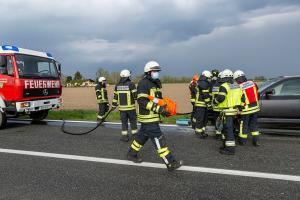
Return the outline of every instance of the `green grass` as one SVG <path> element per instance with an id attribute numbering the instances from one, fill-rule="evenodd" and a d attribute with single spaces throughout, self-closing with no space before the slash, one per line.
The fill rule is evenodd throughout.
<path id="1" fill-rule="evenodd" d="M 51 110 L 48 115 L 47 119 L 54 119 L 58 120 L 62 119 L 67 120 L 80 120 L 95 121 L 97 116 L 97 111 L 95 110 L 79 110 L 73 109 L 75 110 Z M 189 118 L 191 117 L 188 115 L 182 115 L 180 116 L 175 116 L 167 118 L 162 118 L 163 123 L 168 124 L 174 124 L 176 123 L 176 119 Z M 119 111 L 113 111 L 115 112 L 111 112 L 111 113 L 106 120 L 107 121 L 115 121 L 113 122 L 120 121 Z"/>

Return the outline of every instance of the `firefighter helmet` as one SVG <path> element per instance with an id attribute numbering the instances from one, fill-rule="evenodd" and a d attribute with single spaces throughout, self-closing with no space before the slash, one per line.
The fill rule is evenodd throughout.
<path id="1" fill-rule="evenodd" d="M 233 77 L 235 79 L 239 78 L 240 77 L 245 76 L 245 73 L 243 71 L 239 70 L 238 70 L 234 72 Z"/>
<path id="2" fill-rule="evenodd" d="M 151 61 L 147 62 L 144 68 L 144 72 L 147 73 L 151 71 L 161 71 L 161 68 L 158 62 L 154 61 Z"/>
<path id="3" fill-rule="evenodd" d="M 227 69 L 225 69 L 225 70 L 221 72 L 220 78 L 226 78 L 227 77 L 232 78 L 233 76 L 233 72 L 231 70 Z"/>
<path id="4" fill-rule="evenodd" d="M 105 77 L 104 77 L 99 77 L 98 82 L 102 83 L 107 80 L 106 79 Z"/>
<path id="5" fill-rule="evenodd" d="M 129 70 L 125 69 L 120 72 L 120 77 L 123 77 L 121 78 L 126 77 L 130 77 L 131 76 L 131 72 Z"/>
<path id="6" fill-rule="evenodd" d="M 206 70 L 205 69 L 202 73 L 202 75 L 208 78 L 211 78 L 212 77 L 212 73 L 210 71 Z"/>

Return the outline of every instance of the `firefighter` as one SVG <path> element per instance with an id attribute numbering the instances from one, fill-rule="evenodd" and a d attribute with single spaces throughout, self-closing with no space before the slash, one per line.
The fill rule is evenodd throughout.
<path id="1" fill-rule="evenodd" d="M 128 121 L 129 119 L 131 129 L 131 133 L 133 137 L 137 132 L 137 119 L 135 107 L 135 102 L 137 98 L 137 92 L 135 84 L 131 81 L 130 76 L 131 78 L 131 73 L 129 70 L 125 69 L 120 72 L 120 77 L 119 83 L 115 86 L 113 102 L 112 101 L 112 106 L 115 107 L 119 106 L 120 116 L 122 124 L 121 141 L 127 142 L 129 141 L 128 128 Z"/>
<path id="2" fill-rule="evenodd" d="M 213 104 L 219 108 L 223 111 L 225 116 L 224 119 L 224 126 L 223 130 L 225 135 L 224 145 L 220 148 L 220 154 L 231 155 L 235 155 L 235 146 L 234 125 L 234 120 L 240 110 L 242 110 L 242 103 L 243 93 L 239 85 L 234 83 L 233 78 L 233 74 L 231 70 L 225 69 L 221 74 L 220 78 L 222 78 L 224 82 L 219 88 L 218 93 L 214 99 Z"/>
<path id="3" fill-rule="evenodd" d="M 243 92 L 245 97 L 245 101 L 244 108 L 240 114 L 240 124 L 238 142 L 240 145 L 244 145 L 246 143 L 247 137 L 251 132 L 252 138 L 252 144 L 255 146 L 259 146 L 259 133 L 257 123 L 258 113 L 260 109 L 259 104 L 259 100 L 258 87 L 256 83 L 252 81 L 248 81 L 243 71 L 239 70 L 237 70 L 233 75 L 235 80 L 240 86 Z"/>
<path id="4" fill-rule="evenodd" d="M 205 139 L 208 135 L 205 132 L 207 117 L 208 112 L 207 111 L 211 104 L 210 95 L 209 96 L 210 86 L 210 79 L 212 75 L 210 71 L 204 70 L 206 71 L 203 71 L 198 81 L 196 89 L 195 106 L 195 113 L 194 115 L 196 119 L 195 130 L 195 135 L 201 139 Z"/>
<path id="5" fill-rule="evenodd" d="M 150 61 L 145 65 L 144 72 L 144 76 L 142 80 L 138 83 L 137 90 L 138 95 L 137 99 L 138 105 L 138 120 L 141 124 L 140 130 L 135 137 L 131 145 L 127 154 L 127 158 L 132 161 L 138 163 L 143 161 L 138 154 L 146 142 L 147 142 L 150 138 L 156 149 L 158 154 L 163 160 L 167 167 L 168 171 L 172 171 L 178 168 L 182 165 L 182 161 L 176 161 L 173 155 L 167 146 L 165 137 L 161 131 L 159 125 L 160 119 L 160 115 L 164 116 L 168 116 L 169 114 L 164 106 L 157 105 L 154 101 L 150 101 L 148 97 L 150 96 L 162 99 L 162 94 L 161 90 L 162 88 L 161 83 L 159 79 L 159 73 L 161 69 L 160 65 L 155 61 Z"/>
<path id="6" fill-rule="evenodd" d="M 195 130 L 195 125 L 196 119 L 194 118 L 195 112 L 195 99 L 197 91 L 196 92 L 197 82 L 199 80 L 199 76 L 196 74 L 195 74 L 192 79 L 192 80 L 189 85 L 190 95 L 190 101 L 192 105 L 191 122 L 193 130 L 194 128 Z"/>
<path id="7" fill-rule="evenodd" d="M 212 84 L 211 94 L 212 102 L 217 95 L 219 90 L 219 88 L 223 83 L 222 78 L 221 80 L 220 75 L 221 75 L 218 70 L 213 70 L 212 72 L 213 76 L 211 86 Z M 222 139 L 222 134 L 221 132 L 216 125 L 217 118 L 219 117 L 220 113 L 220 107 L 219 109 L 217 105 L 211 104 L 213 105 L 212 108 L 213 124 L 215 127 L 215 139 L 219 140 Z"/>
<path id="8" fill-rule="evenodd" d="M 106 113 L 109 109 L 109 104 L 107 96 L 106 82 L 106 78 L 104 77 L 99 77 L 97 86 L 95 88 L 97 100 L 97 102 L 99 106 L 99 110 L 97 118 L 97 120 L 101 121 L 104 117 Z"/>

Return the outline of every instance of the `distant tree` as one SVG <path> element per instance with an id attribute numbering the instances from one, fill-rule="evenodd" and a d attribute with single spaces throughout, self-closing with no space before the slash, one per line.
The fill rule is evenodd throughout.
<path id="1" fill-rule="evenodd" d="M 70 83 L 72 80 L 72 76 L 67 76 L 66 79 L 66 83 Z"/>
<path id="2" fill-rule="evenodd" d="M 107 71 L 107 70 L 103 68 L 99 68 L 96 73 L 96 81 L 98 84 L 98 78 L 101 77 L 105 77 L 107 80 L 109 77 L 109 71 Z"/>
<path id="3" fill-rule="evenodd" d="M 75 72 L 74 76 L 74 80 L 83 80 L 83 78 L 82 74 L 78 71 L 76 72 Z"/>
<path id="4" fill-rule="evenodd" d="M 109 84 L 117 84 L 120 78 L 120 73 L 118 72 L 114 72 L 110 73 L 107 79 Z"/>
<path id="5" fill-rule="evenodd" d="M 259 82 L 263 82 L 267 80 L 267 78 L 263 76 L 256 76 L 255 78 L 254 76 L 254 81 Z"/>
<path id="6" fill-rule="evenodd" d="M 62 85 L 65 86 L 66 86 L 67 80 L 66 82 L 67 78 L 65 75 L 61 74 L 61 77 L 60 77 Z"/>

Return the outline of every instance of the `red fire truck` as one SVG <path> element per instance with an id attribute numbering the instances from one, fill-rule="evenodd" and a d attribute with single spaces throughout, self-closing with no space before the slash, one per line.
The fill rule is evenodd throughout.
<path id="1" fill-rule="evenodd" d="M 7 118 L 12 117 L 16 117 L 24 115 L 29 115 L 32 120 L 39 121 L 47 117 L 49 109 L 59 108 L 62 102 L 61 95 L 62 91 L 61 80 L 60 82 L 61 68 L 60 63 L 53 58 L 51 54 L 47 53 L 30 50 L 8 45 L 0 46 L 0 128 L 4 128 L 6 126 Z"/>

